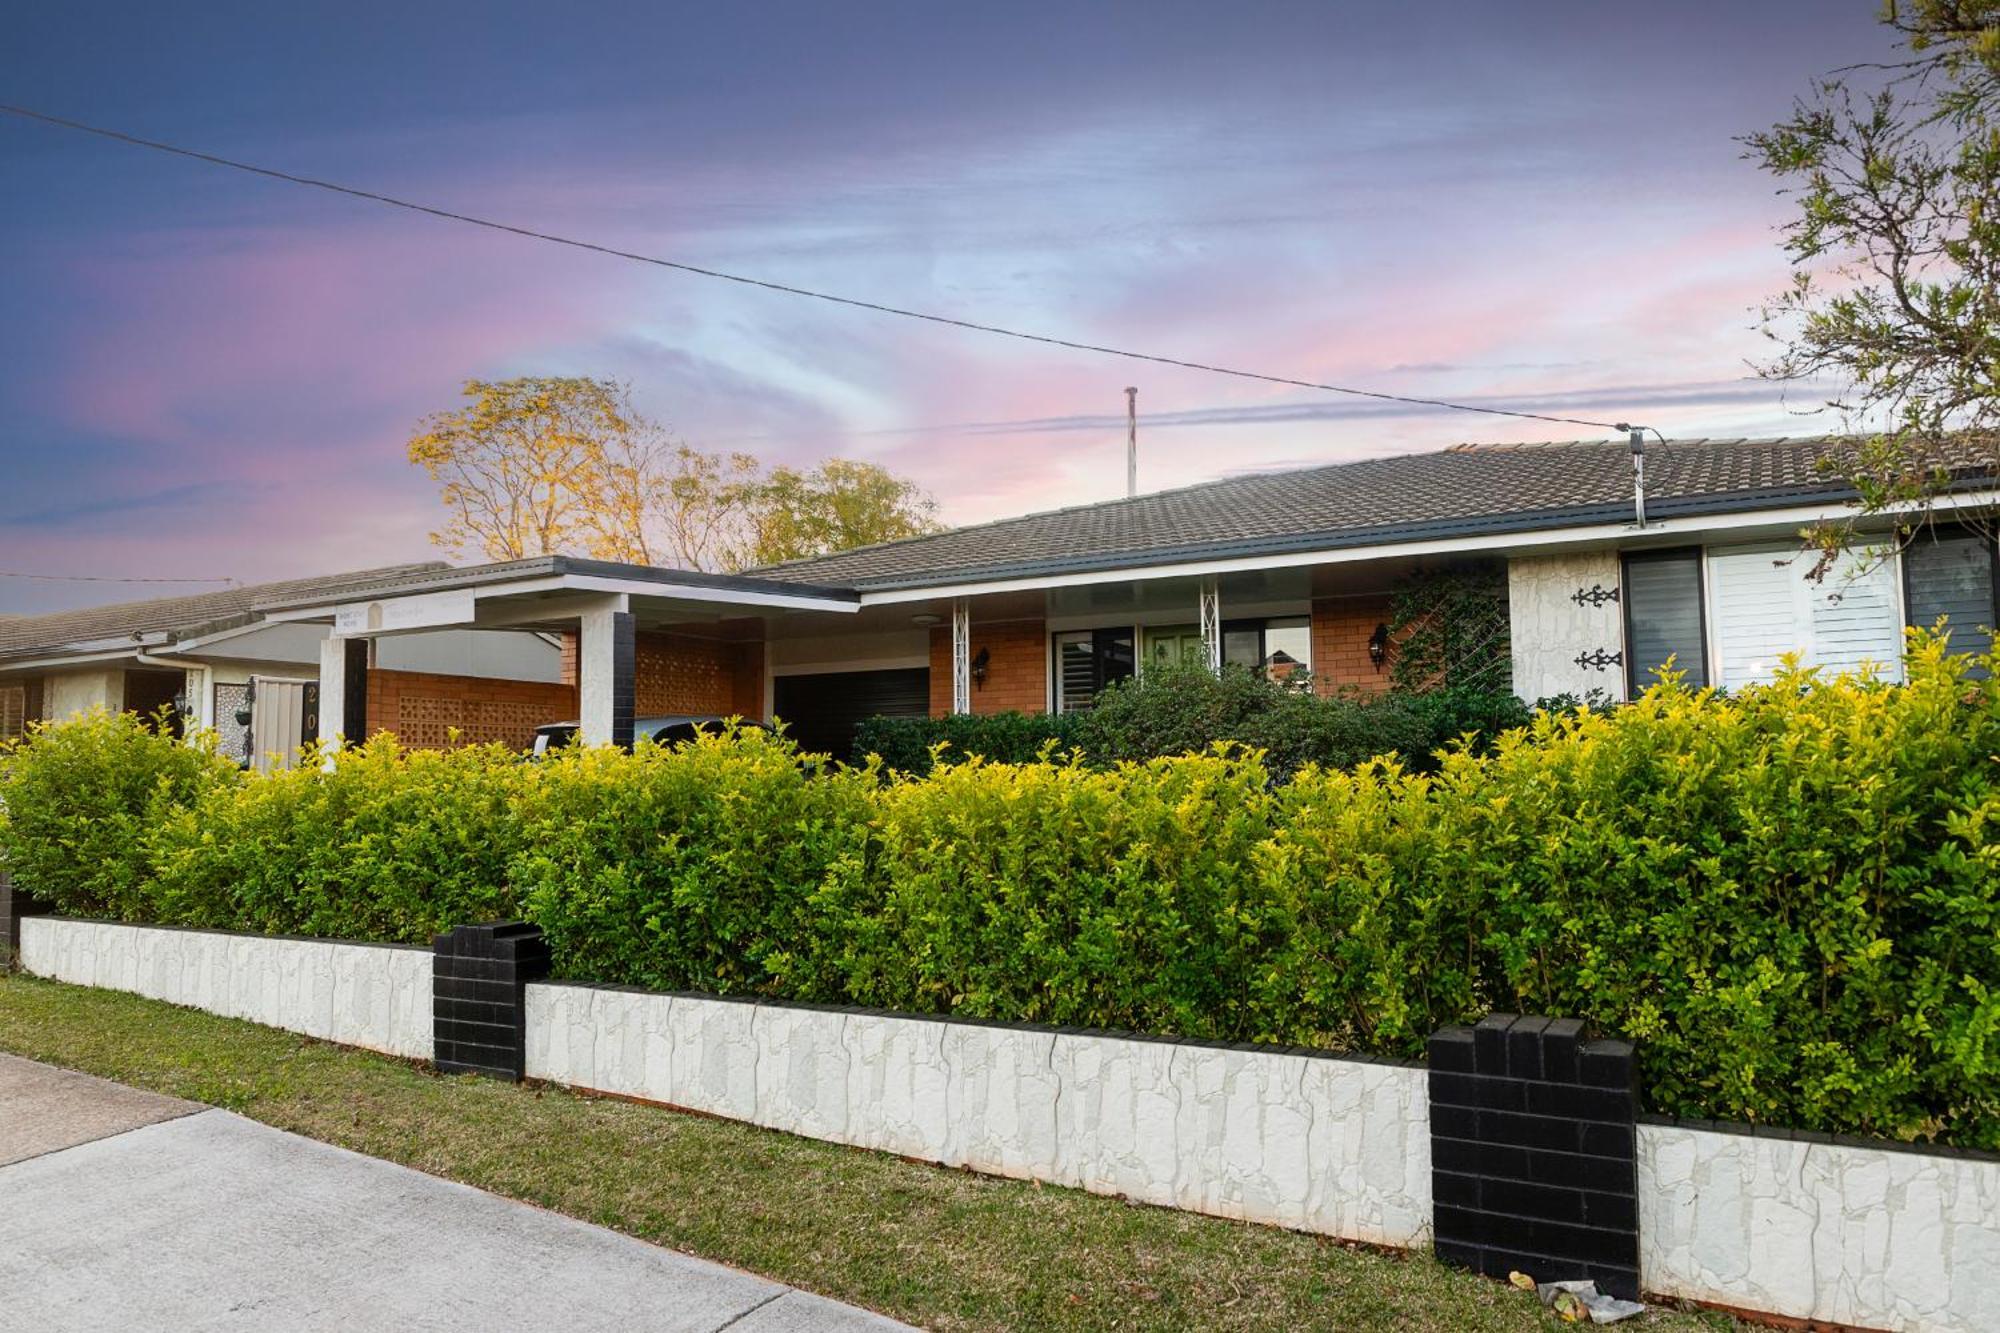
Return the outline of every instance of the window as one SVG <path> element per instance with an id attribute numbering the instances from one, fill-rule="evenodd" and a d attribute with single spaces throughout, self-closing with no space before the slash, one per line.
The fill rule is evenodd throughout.
<path id="1" fill-rule="evenodd" d="M 1310 621 L 1307 616 L 1259 621 L 1227 622 L 1223 629 L 1223 660 L 1225 665 L 1240 665 L 1278 681 L 1284 681 L 1295 673 L 1310 670 Z"/>
<path id="2" fill-rule="evenodd" d="M 1887 678 L 1900 679 L 1901 633 L 1894 559 L 1865 551 L 1851 551 L 1838 559 L 1820 582 L 1806 578 L 1809 563 L 1795 543 L 1710 550 L 1708 560 L 1711 624 L 1719 684 L 1729 689 L 1773 679 L 1783 654 L 1796 652 L 1805 664 L 1823 666 L 1831 672 L 1851 670 L 1865 661 L 1881 665 Z"/>
<path id="3" fill-rule="evenodd" d="M 1145 662 L 1150 665 L 1180 662 L 1199 664 L 1203 659 L 1203 646 L 1198 627 L 1190 624 L 1146 629 L 1143 634 L 1146 646 Z"/>
<path id="4" fill-rule="evenodd" d="M 1135 668 L 1134 635 L 1132 627 L 1113 627 L 1063 633 L 1055 635 L 1057 712 L 1075 712 L 1091 707 L 1100 691 L 1114 682 L 1131 678 Z"/>
<path id="5" fill-rule="evenodd" d="M 25 733 L 27 693 L 25 684 L 0 687 L 0 741 L 18 739 Z"/>
<path id="6" fill-rule="evenodd" d="M 1991 648 L 1996 617 L 1995 543 L 1976 533 L 1960 529 L 1919 535 L 1902 553 L 1908 624 L 1929 630 L 1943 617 L 1952 651 L 1984 654 Z"/>
<path id="7" fill-rule="evenodd" d="M 1183 624 L 1145 628 L 1136 640 L 1143 645 L 1143 658 L 1134 658 L 1135 631 L 1126 626 L 1054 634 L 1057 712 L 1072 712 L 1092 707 L 1098 692 L 1110 684 L 1133 676 L 1136 660 L 1149 665 L 1179 662 L 1198 664 L 1205 660 L 1198 626 Z M 1281 681 L 1310 667 L 1310 619 L 1303 617 L 1226 623 L 1223 628 L 1223 663 L 1241 665 Z"/>
<path id="8" fill-rule="evenodd" d="M 1684 674 L 1685 683 L 1693 689 L 1707 685 L 1706 641 L 1703 631 L 1701 551 L 1688 549 L 1627 555 L 1623 562 L 1622 600 L 1625 617 L 1628 694 L 1633 698 L 1658 681 L 1658 671 L 1671 660 L 1673 669 Z"/>

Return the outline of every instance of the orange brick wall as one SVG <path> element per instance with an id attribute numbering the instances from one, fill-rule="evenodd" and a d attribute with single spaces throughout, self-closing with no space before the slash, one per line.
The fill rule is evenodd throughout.
<path id="1" fill-rule="evenodd" d="M 985 685 L 974 684 L 971 700 L 973 714 L 991 714 L 1012 711 L 1038 713 L 1047 710 L 1046 675 L 1049 649 L 1043 620 L 981 624 L 975 621 L 971 630 L 971 652 L 975 659 L 983 647 L 990 655 Z M 952 702 L 952 668 L 951 629 L 947 625 L 932 630 L 930 650 L 930 704 L 933 717 L 950 713 Z"/>
<path id="2" fill-rule="evenodd" d="M 1389 671 L 1386 663 L 1379 671 L 1368 658 L 1367 643 L 1377 626 L 1389 620 L 1390 606 L 1388 597 L 1356 597 L 1319 600 L 1313 603 L 1311 628 L 1312 662 L 1315 692 L 1325 697 L 1345 689 L 1381 692 L 1389 687 Z"/>
<path id="3" fill-rule="evenodd" d="M 575 687 L 566 684 L 503 680 L 428 673 L 370 669 L 367 679 L 367 726 L 370 733 L 390 731 L 409 749 L 440 749 L 459 744 L 499 742 L 524 751 L 531 746 L 536 725 L 576 719 L 578 706 Z"/>
<path id="4" fill-rule="evenodd" d="M 578 631 L 566 631 L 561 634 L 560 663 L 560 678 L 563 683 L 573 687 L 579 684 L 580 642 L 580 635 Z"/>
<path id="5" fill-rule="evenodd" d="M 635 650 L 635 715 L 710 714 L 763 718 L 764 648 L 761 642 L 728 641 L 656 633 L 637 635 Z"/>

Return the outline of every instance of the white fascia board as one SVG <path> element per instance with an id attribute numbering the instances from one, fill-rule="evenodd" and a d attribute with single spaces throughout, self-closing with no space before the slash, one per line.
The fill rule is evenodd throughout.
<path id="1" fill-rule="evenodd" d="M 169 635 L 164 632 L 151 632 L 136 638 L 124 635 L 119 638 L 84 641 L 58 649 L 41 657 L 0 661 L 0 671 L 57 668 L 69 665 L 85 665 L 126 659 L 168 645 Z"/>
<path id="2" fill-rule="evenodd" d="M 203 635 L 175 640 L 173 647 L 175 652 L 184 653 L 266 630 L 279 618 L 271 617 L 267 619 L 256 619 L 245 624 Z"/>
<path id="3" fill-rule="evenodd" d="M 616 593 L 628 596 L 704 602 L 760 609 L 826 611 L 854 614 L 860 610 L 860 602 L 803 593 L 772 592 L 620 579 L 601 576 L 572 574 L 535 582 L 571 590 Z M 510 586 L 506 592 L 535 591 L 539 588 Z"/>
<path id="4" fill-rule="evenodd" d="M 801 610 L 855 613 L 860 609 L 857 602 L 808 594 L 663 583 L 595 575 L 561 574 L 510 582 L 474 585 L 460 591 L 470 592 L 477 608 L 496 607 L 514 598 L 557 592 L 583 593 L 618 596 L 630 601 L 635 598 L 669 599 L 759 610 Z M 399 600 L 395 595 L 304 608 L 282 609 L 264 613 L 267 621 L 336 621 L 341 612 Z M 460 624 L 414 627 L 396 632 L 420 632 L 440 629 L 481 627 L 469 619 Z"/>
<path id="5" fill-rule="evenodd" d="M 1918 511 L 1916 507 L 1864 516 L 1856 515 L 1851 505 L 1817 505 L 1649 520 L 1643 529 L 1629 522 L 1452 537 L 1411 542 L 1347 546 L 1103 570 L 863 592 L 861 606 L 868 607 L 1000 593 L 1147 580 L 1194 577 L 1304 566 L 1356 563 L 1422 556 L 1577 546 L 1623 545 L 1640 538 L 1677 537 L 1691 543 L 1711 534 L 1751 528 L 1785 527 L 1802 528 L 1820 520 L 1861 517 L 1884 520 Z M 1990 491 L 1935 499 L 1930 508 L 1946 512 L 1996 503 L 2000 493 Z"/>

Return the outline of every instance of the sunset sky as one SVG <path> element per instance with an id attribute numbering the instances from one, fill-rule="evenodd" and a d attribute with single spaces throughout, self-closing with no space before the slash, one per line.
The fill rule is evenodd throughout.
<path id="1" fill-rule="evenodd" d="M 1668 435 L 1805 433 L 1838 428 L 1812 393 L 1754 381 L 1755 304 L 1787 280 L 1774 229 L 1787 209 L 1732 138 L 1777 119 L 1813 76 L 1891 51 L 1870 0 L 1653 4 L 1480 2 L 1459 4 L 771 5 L 488 6 L 349 4 L 323 20 L 267 4 L 16 7 L 0 50 L 0 101 L 629 250 L 969 319 L 1288 376 L 1656 425 Z M 471 376 L 612 374 L 690 444 L 806 464 L 831 455 L 871 459 L 918 479 L 956 523 L 1122 495 L 1124 385 L 1140 387 L 1143 488 L 1475 440 L 1538 439 L 1593 432 L 1381 405 L 1007 341 L 830 306 L 433 220 L 0 116 L 0 571 L 261 580 L 429 557 L 437 502 L 403 442 Z M 182 589 L 0 579 L 0 612 L 34 611 Z"/>

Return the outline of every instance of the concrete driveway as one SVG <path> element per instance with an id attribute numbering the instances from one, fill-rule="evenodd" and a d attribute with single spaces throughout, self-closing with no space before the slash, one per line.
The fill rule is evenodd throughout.
<path id="1" fill-rule="evenodd" d="M 891 1320 L 542 1210 L 293 1135 L 222 1112 L 0 1054 L 0 1327 L 44 1330 L 601 1329 L 719 1333 L 864 1332 L 907 1328 Z"/>

